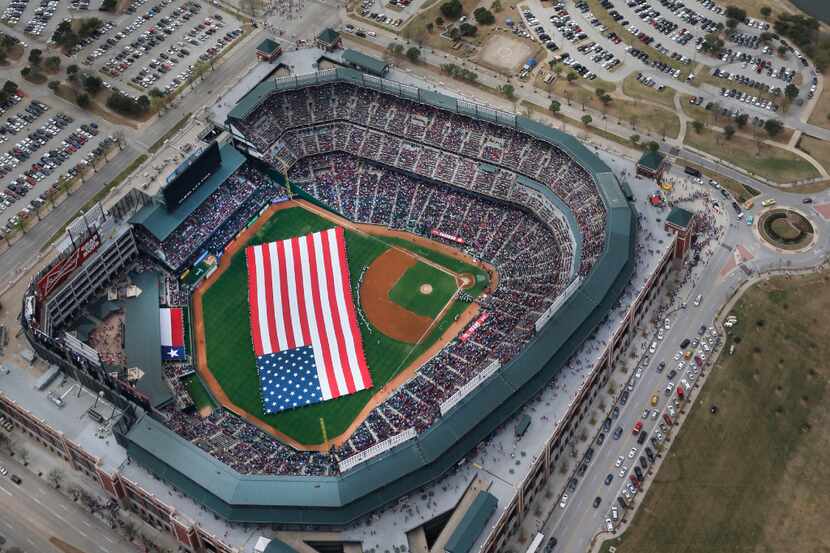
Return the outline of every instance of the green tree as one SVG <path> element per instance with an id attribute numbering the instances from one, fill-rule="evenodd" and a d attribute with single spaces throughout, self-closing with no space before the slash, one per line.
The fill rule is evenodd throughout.
<path id="1" fill-rule="evenodd" d="M 566 77 L 567 80 L 571 85 L 578 77 L 577 73 L 573 71 L 569 71 Z"/>
<path id="2" fill-rule="evenodd" d="M 117 6 L 117 0 L 103 0 L 100 9 L 101 11 L 114 12 Z"/>
<path id="3" fill-rule="evenodd" d="M 89 74 L 84 77 L 83 84 L 84 88 L 89 94 L 94 95 L 98 93 L 103 87 L 103 83 L 102 79 L 94 75 Z"/>
<path id="4" fill-rule="evenodd" d="M 724 127 L 724 134 L 727 140 L 730 140 L 734 135 L 736 131 L 735 127 L 731 124 Z"/>
<path id="5" fill-rule="evenodd" d="M 53 80 L 48 83 L 48 88 L 53 91 L 55 91 L 59 88 L 60 84 L 60 80 Z"/>
<path id="6" fill-rule="evenodd" d="M 42 61 L 42 51 L 39 49 L 32 49 L 29 55 L 28 60 L 31 65 L 35 67 L 40 65 Z"/>
<path id="7" fill-rule="evenodd" d="M 415 63 L 419 61 L 421 53 L 420 49 L 416 47 L 410 47 L 406 52 L 406 56 L 410 62 Z"/>
<path id="8" fill-rule="evenodd" d="M 561 108 L 561 103 L 558 101 L 553 100 L 550 104 L 549 109 L 552 113 L 557 114 L 560 112 Z"/>
<path id="9" fill-rule="evenodd" d="M 746 125 L 748 121 L 748 114 L 742 113 L 735 117 L 735 121 L 738 126 L 738 128 L 744 128 Z"/>
<path id="10" fill-rule="evenodd" d="M 739 21 L 735 19 L 727 19 L 726 23 L 726 27 L 731 30 L 735 29 L 739 23 Z"/>
<path id="11" fill-rule="evenodd" d="M 61 61 L 58 56 L 51 56 L 45 59 L 44 64 L 45 69 L 53 73 L 58 71 L 60 67 Z"/>
<path id="12" fill-rule="evenodd" d="M 582 116 L 581 120 L 582 122 L 586 127 L 590 125 L 592 121 L 592 116 L 587 114 Z"/>
<path id="13" fill-rule="evenodd" d="M 747 18 L 747 14 L 745 10 L 736 6 L 727 6 L 724 14 L 727 19 L 732 19 L 737 21 L 742 22 Z"/>
<path id="14" fill-rule="evenodd" d="M 784 91 L 786 98 L 790 100 L 794 100 L 798 96 L 799 92 L 798 87 L 791 83 L 786 86 Z"/>
<path id="15" fill-rule="evenodd" d="M 636 146 L 639 143 L 641 138 L 640 135 L 636 134 L 635 134 L 630 137 L 630 141 Z"/>
<path id="16" fill-rule="evenodd" d="M 495 21 L 495 17 L 491 11 L 483 7 L 478 7 L 473 13 L 475 19 L 478 24 L 483 25 L 492 25 Z"/>
<path id="17" fill-rule="evenodd" d="M 434 29 L 434 25 L 431 21 L 426 24 L 426 28 L 429 33 L 432 33 Z"/>
<path id="18" fill-rule="evenodd" d="M 27 66 L 21 69 L 21 74 L 23 77 L 28 79 L 32 75 L 32 71 L 31 67 Z"/>
<path id="19" fill-rule="evenodd" d="M 601 97 L 606 94 L 606 92 L 603 88 L 599 87 L 598 86 L 595 90 L 595 93 L 598 98 Z"/>
<path id="20" fill-rule="evenodd" d="M 387 49 L 389 53 L 395 56 L 402 56 L 404 51 L 404 47 L 402 44 L 395 42 L 388 44 Z"/>
<path id="21" fill-rule="evenodd" d="M 767 132 L 770 137 L 774 137 L 778 135 L 783 129 L 783 125 L 780 121 L 773 119 L 768 119 L 764 124 L 764 128 Z"/>
<path id="22" fill-rule="evenodd" d="M 704 124 L 700 121 L 696 120 L 693 120 L 691 124 L 696 133 L 700 134 L 704 128 Z"/>
<path id="23" fill-rule="evenodd" d="M 442 15 L 448 19 L 454 20 L 459 18 L 462 14 L 463 10 L 463 6 L 459 0 L 449 0 L 441 4 L 440 8 Z"/>
<path id="24" fill-rule="evenodd" d="M 765 18 L 769 18 L 772 12 L 771 8 L 767 6 L 762 6 L 760 9 L 760 14 Z"/>
<path id="25" fill-rule="evenodd" d="M 515 90 L 513 86 L 509 84 L 504 84 L 499 89 L 502 94 L 509 99 L 513 100 L 515 97 Z"/>
<path id="26" fill-rule="evenodd" d="M 436 17 L 435 22 L 436 25 L 440 27 L 442 27 L 444 24 L 444 20 L 443 18 L 439 16 L 440 17 Z"/>
<path id="27" fill-rule="evenodd" d="M 788 51 L 788 48 L 782 44 L 783 45 L 779 45 L 777 49 L 777 53 L 782 57 L 786 55 Z"/>
<path id="28" fill-rule="evenodd" d="M 501 0 L 494 0 L 491 6 L 491 10 L 496 13 L 500 13 L 503 9 L 502 5 L 500 1 Z"/>
<path id="29" fill-rule="evenodd" d="M 459 28 L 462 36 L 474 36 L 477 32 L 477 27 L 474 25 L 465 22 L 460 25 Z"/>
<path id="30" fill-rule="evenodd" d="M 655 141 L 651 141 L 646 144 L 646 146 L 648 151 L 651 152 L 657 152 L 660 148 L 659 144 Z"/>
<path id="31" fill-rule="evenodd" d="M 611 103 L 612 99 L 612 97 L 608 94 L 604 94 L 599 97 L 599 98 L 605 107 L 606 106 Z"/>
<path id="32" fill-rule="evenodd" d="M 77 102 L 78 106 L 85 109 L 89 107 L 91 103 L 91 100 L 88 94 L 82 92 L 77 98 Z"/>

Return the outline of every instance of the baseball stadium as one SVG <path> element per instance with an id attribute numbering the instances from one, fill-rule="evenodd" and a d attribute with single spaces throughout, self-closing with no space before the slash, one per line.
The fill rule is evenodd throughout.
<path id="1" fill-rule="evenodd" d="M 211 144 L 184 161 L 155 198 L 135 191 L 115 209 L 70 228 L 63 253 L 33 281 L 21 318 L 34 350 L 86 384 L 103 392 L 125 412 L 115 434 L 131 460 L 226 522 L 337 529 L 347 526 L 441 478 L 541 392 L 612 311 L 632 277 L 637 218 L 612 171 L 577 139 L 533 120 L 344 68 L 262 81 L 228 115 L 229 141 Z"/>

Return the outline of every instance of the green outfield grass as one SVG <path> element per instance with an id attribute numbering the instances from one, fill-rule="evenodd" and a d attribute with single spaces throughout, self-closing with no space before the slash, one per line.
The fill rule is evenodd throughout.
<path id="1" fill-rule="evenodd" d="M 193 400 L 197 410 L 199 410 L 205 406 L 215 407 L 215 403 L 207 390 L 198 375 L 192 375 L 187 378 L 186 387 Z"/>
<path id="2" fill-rule="evenodd" d="M 437 316 L 456 291 L 457 285 L 454 278 L 450 275 L 430 265 L 419 261 L 405 272 L 389 292 L 389 298 L 394 302 L 419 315 L 433 318 Z M 422 284 L 428 284 L 432 286 L 432 292 L 428 295 L 420 293 L 419 289 Z"/>
<path id="3" fill-rule="evenodd" d="M 328 436 L 332 437 L 343 432 L 375 392 L 434 342 L 467 305 L 457 301 L 426 340 L 416 346 L 393 340 L 359 319 L 365 354 L 375 388 L 334 400 L 274 415 L 263 415 L 250 329 L 247 293 L 247 271 L 243 249 L 234 255 L 230 266 L 203 296 L 203 311 L 208 365 L 232 402 L 280 431 L 305 444 L 319 444 L 324 440 L 320 419 L 324 419 Z M 284 239 L 334 227 L 333 223 L 301 208 L 293 208 L 278 212 L 264 225 L 249 243 L 253 244 Z M 389 244 L 378 239 L 346 230 L 345 235 L 348 262 L 353 293 L 356 299 L 358 279 L 362 270 L 388 248 Z M 474 295 L 481 293 L 487 282 L 486 275 L 469 292 Z M 475 273 L 479 270 L 444 256 L 439 256 L 461 265 L 463 272 Z M 407 241 L 400 241 L 403 247 L 412 246 Z"/>

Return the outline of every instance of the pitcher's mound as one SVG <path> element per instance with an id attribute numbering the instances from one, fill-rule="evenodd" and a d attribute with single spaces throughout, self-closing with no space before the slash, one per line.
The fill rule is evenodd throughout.
<path id="1" fill-rule="evenodd" d="M 425 283 L 426 284 L 421 284 L 419 289 L 420 293 L 424 295 L 428 295 L 432 293 L 433 292 L 433 288 L 431 284 Z"/>

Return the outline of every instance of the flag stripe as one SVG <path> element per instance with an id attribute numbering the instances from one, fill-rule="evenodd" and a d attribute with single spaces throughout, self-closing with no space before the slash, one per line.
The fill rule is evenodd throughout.
<path id="1" fill-rule="evenodd" d="M 265 322 L 269 338 L 270 350 L 266 353 L 272 353 L 281 349 L 277 340 L 277 328 L 274 296 L 273 281 L 273 267 L 270 255 L 270 249 L 266 244 L 259 246 L 262 255 L 263 275 L 264 287 L 263 291 L 265 295 L 264 299 L 267 307 Z"/>
<path id="2" fill-rule="evenodd" d="M 246 248 L 246 256 L 248 271 L 249 307 L 251 312 L 251 327 L 252 339 L 256 357 L 263 355 L 262 343 L 260 337 L 259 328 L 258 293 L 256 274 L 257 270 L 254 253 L 255 247 Z"/>
<path id="3" fill-rule="evenodd" d="M 352 321 L 354 314 L 350 296 L 348 304 L 344 289 L 344 279 L 345 273 L 339 253 L 339 234 L 336 229 L 327 234 L 327 240 L 332 269 L 331 279 L 340 317 L 339 321 L 345 342 L 348 346 L 346 351 L 349 361 L 349 371 L 352 377 L 356 392 L 367 387 L 361 369 L 359 359 L 363 358 L 362 348 L 358 329 L 352 327 Z M 345 286 L 350 290 L 348 281 Z"/>
<path id="4" fill-rule="evenodd" d="M 271 272 L 272 280 L 272 287 L 273 309 L 276 327 L 277 340 L 279 351 L 289 349 L 286 331 L 287 326 L 283 317 L 282 286 L 281 274 L 282 266 L 279 259 L 277 251 L 277 244 L 272 242 L 266 245 L 272 265 L 274 265 Z"/>
<path id="5" fill-rule="evenodd" d="M 320 293 L 316 263 L 311 235 L 307 235 L 301 242 L 301 252 L 303 252 L 303 266 L 304 274 L 308 276 L 311 286 L 309 292 L 310 305 L 315 321 L 315 333 L 319 341 L 332 398 L 336 398 L 344 394 L 344 387 L 341 387 L 342 381 L 337 377 L 331 353 L 330 344 L 326 326 L 322 312 Z"/>
<path id="6" fill-rule="evenodd" d="M 309 318 L 305 303 L 305 284 L 302 272 L 302 262 L 300 258 L 300 245 L 298 240 L 293 239 L 289 241 L 290 248 L 286 247 L 286 253 L 290 252 L 292 262 L 289 266 L 294 275 L 295 285 L 289 288 L 290 296 L 294 303 L 298 316 L 299 325 L 295 327 L 295 331 L 296 347 L 312 343 L 312 336 L 309 322 Z"/>
<path id="7" fill-rule="evenodd" d="M 278 272 L 281 285 L 279 288 L 281 300 L 281 308 L 280 312 L 284 329 L 285 329 L 287 348 L 296 348 L 298 343 L 295 338 L 294 325 L 295 312 L 292 312 L 289 300 L 289 289 L 291 282 L 288 276 L 287 265 L 284 242 L 277 242 L 275 245 L 277 252 L 277 260 L 279 264 L 279 270 Z"/>
<path id="8" fill-rule="evenodd" d="M 269 353 L 273 351 L 270 340 L 270 333 L 268 329 L 268 311 L 270 311 L 265 292 L 264 279 L 264 272 L 262 254 L 262 248 L 258 246 L 254 250 L 255 268 L 256 266 L 258 317 L 259 331 L 262 353 Z"/>
<path id="9" fill-rule="evenodd" d="M 338 333 L 333 317 L 331 302 L 328 293 L 327 281 L 329 281 L 329 274 L 326 269 L 326 264 L 322 244 L 322 237 L 326 232 L 312 234 L 310 242 L 314 249 L 315 261 L 314 266 L 316 270 L 318 282 L 318 294 L 321 306 L 320 313 L 323 318 L 332 365 L 341 395 L 346 395 L 355 392 L 349 384 L 349 380 L 346 375 L 349 366 L 344 362 L 344 357 L 341 353 L 340 344 L 341 338 Z"/>
<path id="10" fill-rule="evenodd" d="M 337 389 L 333 389 L 331 385 L 336 385 L 332 374 L 330 365 L 327 361 L 322 343 L 315 311 L 312 291 L 311 276 L 308 264 L 308 254 L 305 241 L 296 239 L 291 242 L 297 256 L 298 273 L 302 278 L 302 285 L 308 293 L 303 296 L 305 311 L 305 318 L 314 352 L 315 362 L 322 393 L 324 400 L 335 398 L 340 395 Z"/>
<path id="11" fill-rule="evenodd" d="M 180 347 L 184 345 L 183 311 L 181 308 L 171 308 L 170 310 L 172 345 L 176 347 Z"/>
<path id="12" fill-rule="evenodd" d="M 172 346 L 172 337 L 171 324 L 169 310 L 162 308 L 160 311 L 160 328 L 161 346 Z"/>
<path id="13" fill-rule="evenodd" d="M 371 377 L 366 362 L 362 343 L 362 339 L 357 321 L 352 294 L 351 284 L 349 280 L 347 271 L 348 265 L 346 258 L 344 230 L 337 226 L 336 233 L 338 252 L 340 260 L 339 266 L 341 278 L 342 294 L 348 306 L 347 312 L 349 319 L 355 352 L 358 362 L 364 390 L 372 385 Z"/>
<path id="14" fill-rule="evenodd" d="M 341 309 L 334 286 L 335 278 L 332 265 L 332 258 L 329 239 L 333 232 L 333 228 L 319 234 L 320 248 L 326 275 L 325 284 L 328 302 L 331 309 L 331 315 L 332 323 L 337 342 L 338 352 L 347 390 L 350 395 L 356 391 L 352 365 L 349 353 L 351 349 L 347 345 L 343 330 L 344 318 L 340 316 Z"/>

